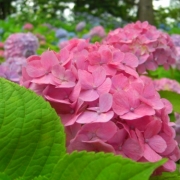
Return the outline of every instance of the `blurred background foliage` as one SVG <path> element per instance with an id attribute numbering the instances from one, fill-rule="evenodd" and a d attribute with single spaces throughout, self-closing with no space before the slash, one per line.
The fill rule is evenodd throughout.
<path id="1" fill-rule="evenodd" d="M 163 24 L 167 25 L 169 23 L 176 22 L 180 22 L 180 0 L 170 0 L 170 7 L 164 8 L 154 9 L 153 5 L 153 1 L 159 1 L 157 0 L 96 0 L 62 0 L 27 0 L 0 0 L 0 19 L 6 19 L 10 15 L 14 17 L 19 21 L 23 22 L 27 21 L 32 23 L 36 23 L 40 19 L 45 22 L 50 21 L 56 18 L 62 21 L 77 21 L 81 19 L 87 18 L 87 14 L 102 18 L 107 20 L 108 17 L 111 22 L 118 18 L 122 22 L 130 22 L 138 20 L 138 19 L 143 21 L 146 20 L 150 23 L 156 25 Z"/>

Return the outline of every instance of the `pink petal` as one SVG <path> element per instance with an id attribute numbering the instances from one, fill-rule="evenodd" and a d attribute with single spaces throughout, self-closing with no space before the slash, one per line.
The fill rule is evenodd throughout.
<path id="1" fill-rule="evenodd" d="M 91 111 L 86 111 L 80 115 L 77 119 L 76 122 L 79 123 L 85 124 L 88 123 L 96 122 L 97 118 L 98 120 L 98 116 L 97 112 Z"/>
<path id="2" fill-rule="evenodd" d="M 100 152 L 111 153 L 115 153 L 115 152 L 114 148 L 110 145 L 102 141 L 97 139 L 98 140 L 90 141 L 86 141 L 88 142 L 84 141 L 83 140 L 84 144 L 89 145 L 92 149 L 90 151 Z"/>
<path id="3" fill-rule="evenodd" d="M 54 84 L 52 80 L 52 74 L 49 73 L 49 74 L 43 76 L 35 79 L 31 80 L 31 82 L 39 84 L 52 84 L 53 85 Z"/>
<path id="4" fill-rule="evenodd" d="M 47 51 L 43 53 L 42 52 L 41 59 L 42 65 L 46 70 L 50 70 L 53 66 L 59 64 L 59 63 L 58 59 L 53 51 Z"/>
<path id="5" fill-rule="evenodd" d="M 100 45 L 101 57 L 101 62 L 105 64 L 109 64 L 107 63 L 112 60 L 112 54 L 109 48 L 105 47 L 107 48 L 103 47 L 105 48 L 102 47 L 102 49 Z"/>
<path id="6" fill-rule="evenodd" d="M 163 158 L 159 155 L 153 150 L 152 150 L 148 144 L 145 144 L 144 147 L 144 157 L 150 162 L 156 162 L 162 159 Z"/>
<path id="7" fill-rule="evenodd" d="M 108 93 L 110 91 L 111 87 L 111 85 L 112 83 L 110 78 L 107 78 L 102 85 L 97 88 L 97 89 L 99 96 L 101 94 Z"/>
<path id="8" fill-rule="evenodd" d="M 108 93 L 107 93 L 100 95 L 99 100 L 99 106 L 100 112 L 106 112 L 110 110 L 112 106 L 112 95 Z"/>
<path id="9" fill-rule="evenodd" d="M 139 114 L 139 115 L 132 112 L 127 112 L 126 114 L 120 115 L 120 118 L 128 120 L 133 120 L 141 117 L 143 116 Z"/>
<path id="10" fill-rule="evenodd" d="M 124 89 L 124 88 L 128 87 L 129 83 L 128 78 L 121 73 L 121 74 L 116 75 L 112 77 L 112 90 L 111 88 L 112 93 L 119 91 L 120 89 Z"/>
<path id="11" fill-rule="evenodd" d="M 92 89 L 93 85 L 93 78 L 92 74 L 91 74 L 88 72 L 84 70 L 80 70 L 78 71 L 78 75 L 81 85 L 82 89 Z"/>
<path id="12" fill-rule="evenodd" d="M 145 138 L 149 139 L 149 138 L 153 137 L 153 136 L 158 134 L 160 131 L 162 127 L 162 122 L 159 120 L 153 119 L 152 121 L 147 124 L 146 129 L 144 133 Z"/>
<path id="13" fill-rule="evenodd" d="M 98 95 L 97 91 L 96 91 L 92 89 L 93 90 L 85 90 L 80 92 L 79 98 L 84 101 L 90 102 L 95 100 L 98 99 L 99 95 Z"/>
<path id="14" fill-rule="evenodd" d="M 136 140 L 129 138 L 128 138 L 123 145 L 122 149 L 125 155 L 130 158 L 136 161 L 140 159 L 143 155 L 143 152 L 140 145 Z"/>
<path id="15" fill-rule="evenodd" d="M 136 70 L 133 69 L 127 66 L 125 66 L 124 69 L 124 71 L 128 74 L 137 78 L 139 77 L 139 76 Z M 122 70 L 123 70 L 123 69 L 122 68 Z"/>
<path id="16" fill-rule="evenodd" d="M 100 66 L 98 68 L 92 72 L 92 75 L 94 79 L 94 85 L 95 87 L 99 87 L 105 80 L 106 76 L 106 72 L 104 68 Z"/>
<path id="17" fill-rule="evenodd" d="M 78 133 L 82 134 L 86 134 L 88 135 L 90 139 L 92 139 L 92 135 L 93 135 L 93 137 L 95 132 L 95 136 L 99 138 L 104 141 L 106 141 L 113 137 L 117 131 L 117 127 L 114 122 L 108 121 L 110 122 L 100 123 L 91 123 L 83 125 L 80 132 Z"/>
<path id="18" fill-rule="evenodd" d="M 30 63 L 29 64 L 26 68 L 27 73 L 30 77 L 34 77 L 34 78 L 43 76 L 46 72 L 47 71 L 43 68 L 40 60 L 36 60 L 38 61 L 33 61 Z"/>
<path id="19" fill-rule="evenodd" d="M 170 160 L 169 160 L 164 164 L 163 165 L 164 169 L 169 172 L 172 172 L 176 170 L 176 163 L 174 161 Z"/>
<path id="20" fill-rule="evenodd" d="M 101 57 L 99 53 L 97 52 L 93 52 L 89 54 L 89 59 L 90 65 L 98 65 L 101 60 Z"/>
<path id="21" fill-rule="evenodd" d="M 113 147 L 116 146 L 117 146 L 118 149 L 120 145 L 121 146 L 125 140 L 127 136 L 127 133 L 125 129 L 117 129 L 117 131 L 112 138 L 108 140 L 108 143 L 112 145 Z M 109 122 L 111 122 L 110 120 Z"/>
<path id="22" fill-rule="evenodd" d="M 78 99 L 81 89 L 81 86 L 79 82 L 78 82 L 74 88 L 73 89 L 69 97 L 70 100 L 74 102 L 75 101 Z"/>
<path id="23" fill-rule="evenodd" d="M 140 117 L 146 116 L 148 115 L 151 116 L 149 115 L 154 115 L 155 113 L 154 109 L 153 109 L 149 106 L 145 104 L 141 103 L 134 111 L 135 114 L 140 115 Z"/>
<path id="24" fill-rule="evenodd" d="M 167 147 L 167 145 L 165 141 L 161 136 L 157 135 L 154 136 L 149 139 L 148 138 L 148 143 L 151 148 L 155 151 L 159 153 L 160 153 L 164 152 Z"/>
<path id="25" fill-rule="evenodd" d="M 81 129 L 81 125 L 77 123 L 74 124 L 70 126 L 66 126 L 65 128 L 66 136 L 66 146 L 68 146 L 70 142 L 70 140 L 71 140 L 76 136 L 77 132 Z"/>
<path id="26" fill-rule="evenodd" d="M 122 115 L 129 112 L 130 106 L 128 103 L 128 100 L 126 96 L 124 96 L 122 92 L 117 92 L 119 93 L 115 93 L 113 96 L 113 103 L 112 107 L 116 114 L 118 115 Z"/>
<path id="27" fill-rule="evenodd" d="M 55 67 L 54 65 L 51 71 L 52 75 L 53 75 L 58 78 L 59 77 L 63 77 L 65 73 L 65 68 L 64 67 L 59 65 L 55 65 Z"/>
<path id="28" fill-rule="evenodd" d="M 112 111 L 108 111 L 110 112 L 102 113 L 98 116 L 98 117 L 96 121 L 93 122 L 107 122 L 111 120 L 114 115 L 114 112 Z"/>
<path id="29" fill-rule="evenodd" d="M 125 53 L 125 54 L 124 58 L 122 62 L 126 64 L 126 65 L 134 68 L 138 66 L 139 62 L 138 59 L 134 54 L 130 53 Z"/>
<path id="30" fill-rule="evenodd" d="M 32 61 L 40 61 L 41 59 L 41 57 L 37 55 L 33 55 L 29 57 L 28 56 L 27 61 L 28 63 Z"/>

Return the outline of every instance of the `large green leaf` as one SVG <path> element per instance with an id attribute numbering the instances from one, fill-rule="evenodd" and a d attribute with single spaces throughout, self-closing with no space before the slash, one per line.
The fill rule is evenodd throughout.
<path id="1" fill-rule="evenodd" d="M 0 79 L 0 171 L 5 173 L 10 176 L 14 179 L 20 177 L 24 177 L 24 179 L 32 179 L 40 175 L 44 175 L 48 177 L 51 173 L 54 167 L 57 162 L 65 153 L 65 143 L 64 130 L 62 125 L 60 124 L 60 120 L 56 113 L 46 101 L 43 98 L 28 90 L 16 84 L 11 82 L 4 79 Z"/>
<path id="2" fill-rule="evenodd" d="M 159 91 L 159 93 L 162 98 L 166 98 L 167 99 L 172 103 L 173 107 L 173 111 L 176 112 L 180 113 L 180 94 L 174 93 L 176 92 L 166 91 Z"/>
<path id="3" fill-rule="evenodd" d="M 64 158 L 60 160 L 54 170 L 50 179 L 51 180 L 140 180 L 140 179 L 144 180 L 148 180 L 153 171 L 158 167 L 165 163 L 167 161 L 164 159 L 155 163 L 138 163 L 133 161 L 129 159 L 123 158 L 120 156 L 116 156 L 112 154 L 97 153 L 77 152 L 73 152 L 73 153 L 69 155 L 67 154 Z"/>
<path id="4" fill-rule="evenodd" d="M 7 175 L 3 173 L 0 173 L 0 180 L 11 180 L 11 178 Z"/>

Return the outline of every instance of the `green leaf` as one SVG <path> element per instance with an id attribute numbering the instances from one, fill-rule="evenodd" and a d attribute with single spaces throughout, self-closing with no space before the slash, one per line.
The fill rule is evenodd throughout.
<path id="1" fill-rule="evenodd" d="M 169 113 L 170 120 L 171 122 L 175 122 L 176 120 L 175 113 L 173 111 L 170 115 Z"/>
<path id="2" fill-rule="evenodd" d="M 176 172 L 166 172 L 162 173 L 162 174 L 163 175 L 151 177 L 150 180 L 180 180 L 180 174 L 179 174 Z"/>
<path id="3" fill-rule="evenodd" d="M 39 176 L 32 179 L 33 180 L 48 180 L 48 178 L 44 176 Z M 25 178 L 21 177 L 16 179 L 14 180 L 25 180 Z"/>
<path id="4" fill-rule="evenodd" d="M 180 105 L 179 107 L 180 103 L 180 94 L 174 93 L 176 92 L 166 91 L 159 91 L 159 93 L 162 98 L 166 98 L 167 99 L 172 103 L 173 107 L 173 111 L 176 112 L 180 113 Z"/>
<path id="5" fill-rule="evenodd" d="M 58 161 L 65 153 L 65 142 L 64 131 L 63 127 L 60 123 L 60 120 L 56 113 L 46 101 L 41 97 L 37 95 L 33 92 L 22 87 L 16 84 L 1 78 L 0 81 L 0 171 L 5 173 L 10 176 L 14 179 L 20 177 L 24 177 L 24 179 L 32 179 L 40 175 L 49 177 L 55 165 Z"/>
<path id="6" fill-rule="evenodd" d="M 158 167 L 165 163 L 167 161 L 164 159 L 155 163 L 138 163 L 126 158 L 122 158 L 121 156 L 116 156 L 112 154 L 97 153 L 79 152 L 73 152 L 71 155 L 67 154 L 64 158 L 59 161 L 53 172 L 51 178 L 50 176 L 50 180 L 73 180 L 71 179 L 78 180 L 138 180 L 142 179 L 144 180 L 148 180 L 153 171 Z"/>
<path id="7" fill-rule="evenodd" d="M 49 179 L 44 176 L 40 176 L 33 179 L 34 180 L 47 180 Z"/>
<path id="8" fill-rule="evenodd" d="M 0 173 L 0 180 L 11 180 L 11 178 L 7 175 L 4 173 Z"/>

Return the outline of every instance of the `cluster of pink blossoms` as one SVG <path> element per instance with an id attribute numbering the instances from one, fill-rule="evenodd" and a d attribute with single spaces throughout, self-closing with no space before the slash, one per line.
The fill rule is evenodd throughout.
<path id="1" fill-rule="evenodd" d="M 176 55 L 176 50 L 174 45 L 169 35 L 159 30 L 158 30 L 147 22 L 143 22 L 137 21 L 136 23 L 132 23 L 127 25 L 122 28 L 119 28 L 115 30 L 110 32 L 104 42 L 106 44 L 112 45 L 117 48 L 124 52 L 131 52 L 136 55 L 138 59 L 138 63 L 137 70 L 139 73 L 143 73 L 147 70 L 156 70 L 159 65 L 163 65 L 165 69 L 168 69 L 171 65 L 175 63 Z"/>
<path id="2" fill-rule="evenodd" d="M 175 132 L 170 123 L 168 114 L 172 112 L 172 105 L 165 99 L 161 99 L 158 93 L 155 89 L 152 80 L 144 76 L 139 76 L 136 70 L 139 64 L 138 58 L 133 54 L 129 52 L 123 52 L 110 45 L 96 43 L 90 45 L 87 40 L 77 39 L 72 39 L 69 44 L 58 53 L 51 51 L 46 51 L 40 56 L 33 55 L 27 59 L 27 66 L 22 69 L 22 74 L 21 85 L 31 89 L 46 99 L 56 111 L 61 118 L 66 130 L 66 146 L 69 153 L 75 150 L 81 151 L 83 150 L 99 152 L 99 151 L 110 152 L 130 158 L 136 161 L 143 162 L 147 161 L 151 162 L 155 162 L 163 158 L 168 158 L 167 163 L 162 166 L 158 171 L 174 171 L 176 168 L 176 162 L 180 157 L 179 149 L 175 140 Z"/>

